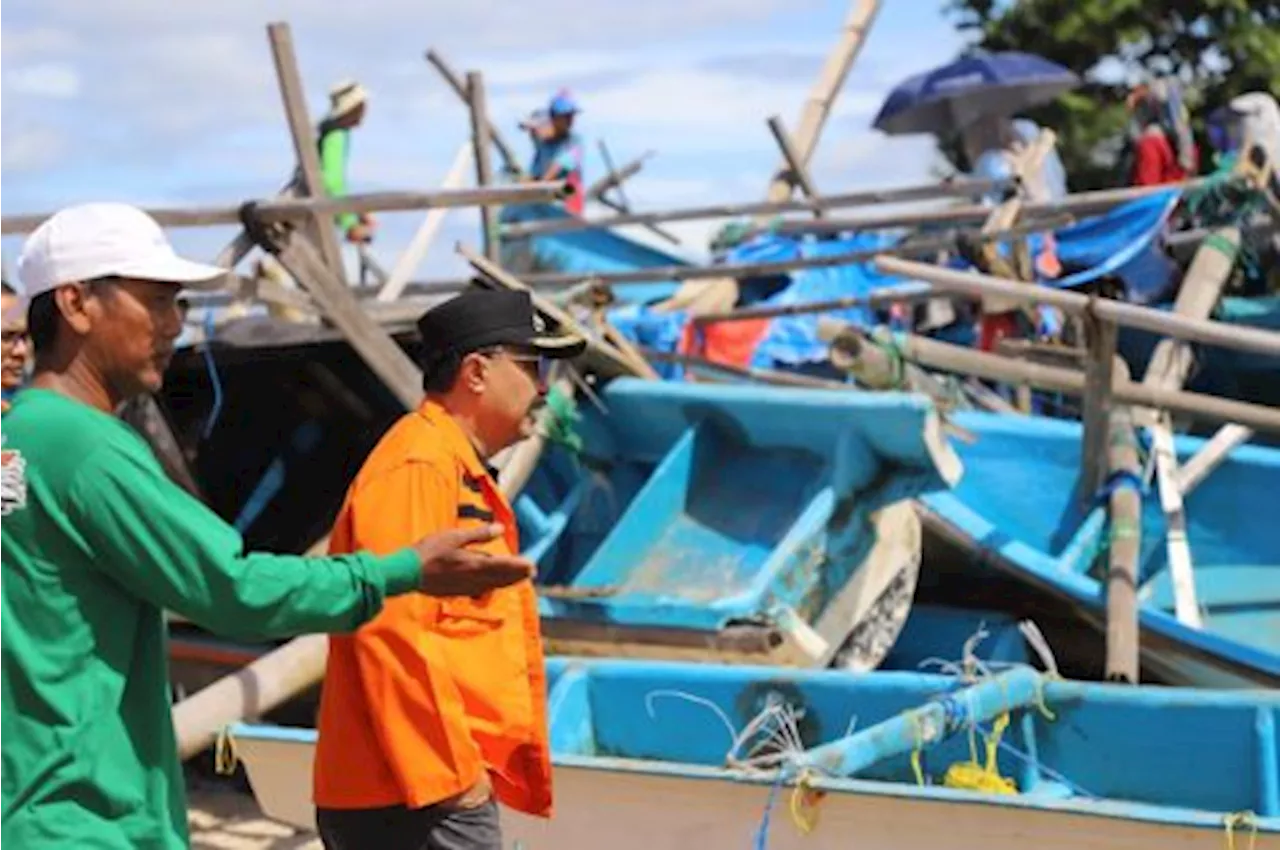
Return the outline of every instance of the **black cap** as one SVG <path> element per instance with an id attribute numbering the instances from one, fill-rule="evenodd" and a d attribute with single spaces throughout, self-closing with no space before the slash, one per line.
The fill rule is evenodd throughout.
<path id="1" fill-rule="evenodd" d="M 451 356 L 461 356 L 490 346 L 507 345 L 529 348 L 546 357 L 557 358 L 575 357 L 585 349 L 587 341 L 577 334 L 549 334 L 542 319 L 535 310 L 530 294 L 522 291 L 468 290 L 426 312 L 417 322 L 423 345 L 423 363 L 426 368 Z"/>

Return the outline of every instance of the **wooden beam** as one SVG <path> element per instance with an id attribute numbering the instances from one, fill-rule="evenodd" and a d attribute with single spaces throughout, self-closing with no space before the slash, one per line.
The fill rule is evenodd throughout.
<path id="1" fill-rule="evenodd" d="M 1165 541 L 1167 558 L 1175 604 L 1175 615 L 1179 622 L 1192 628 L 1201 629 L 1203 624 L 1197 600 L 1193 561 L 1186 529 L 1186 516 L 1181 492 L 1176 479 L 1177 459 L 1172 429 L 1166 427 L 1157 426 L 1149 429 L 1155 461 L 1155 469 L 1158 493 L 1165 520 Z"/>
<path id="2" fill-rule="evenodd" d="M 836 98 L 842 89 L 880 7 L 878 0 L 855 0 L 843 24 L 840 38 L 831 51 L 801 111 L 795 134 L 795 147 L 801 165 L 807 166 L 815 151 L 822 131 Z M 766 200 L 770 202 L 783 201 L 790 197 L 793 188 L 786 175 L 788 164 L 785 160 L 775 171 L 766 194 Z"/>
<path id="3" fill-rule="evenodd" d="M 1210 440 L 1204 444 L 1198 452 L 1179 467 L 1175 476 L 1176 484 L 1182 496 L 1186 497 L 1219 465 L 1226 459 L 1234 448 L 1249 441 L 1253 435 L 1252 429 L 1236 424 L 1227 424 L 1218 429 Z"/>
<path id="4" fill-rule="evenodd" d="M 1081 502 L 1091 502 L 1107 477 L 1109 458 L 1106 442 L 1111 429 L 1112 405 L 1118 329 L 1115 323 L 1095 320 L 1091 317 L 1086 319 L 1086 336 L 1088 348 L 1088 358 L 1085 364 L 1085 388 L 1083 402 L 1081 472 L 1078 496 Z"/>
<path id="5" fill-rule="evenodd" d="M 436 50 L 430 48 L 425 55 L 426 61 L 434 67 L 464 105 L 470 105 L 470 96 L 467 83 L 446 61 Z M 527 176 L 525 170 L 521 167 L 511 147 L 501 132 L 485 114 L 485 120 L 490 138 L 504 160 L 505 169 L 523 181 Z"/>
<path id="6" fill-rule="evenodd" d="M 296 231 L 278 227 L 264 235 L 264 247 L 276 255 L 281 263 L 307 291 L 371 369 L 400 401 L 406 410 L 415 408 L 422 396 L 422 372 L 403 350 L 362 308 L 351 290 L 325 267 L 315 250 Z"/>
<path id="7" fill-rule="evenodd" d="M 408 245 L 401 254 L 388 278 L 375 297 L 381 302 L 393 301 L 400 297 L 410 277 L 421 263 L 438 233 L 446 214 L 444 208 L 433 208 L 428 213 Z M 472 146 L 465 143 L 460 146 L 453 162 L 444 179 L 441 190 L 448 191 L 460 188 L 465 179 L 465 174 L 473 156 Z"/>
<path id="8" fill-rule="evenodd" d="M 1172 427 L 1168 416 L 1154 411 L 1146 411 L 1144 417 L 1155 458 L 1156 477 L 1162 509 L 1165 515 L 1167 559 L 1174 595 L 1176 617 L 1183 625 L 1201 629 L 1203 625 L 1197 600 L 1192 553 L 1186 531 L 1186 518 L 1181 490 L 1177 481 L 1177 464 Z M 1205 241 L 1197 251 L 1185 276 L 1174 304 L 1173 315 L 1194 321 L 1207 319 L 1217 302 L 1238 256 L 1241 234 L 1239 228 L 1230 227 L 1219 230 Z M 1143 381 L 1144 385 L 1169 390 L 1182 387 L 1192 367 L 1194 356 L 1190 346 L 1178 339 L 1163 339 L 1155 346 Z"/>
<path id="9" fill-rule="evenodd" d="M 493 179 L 490 155 L 492 141 L 487 116 L 487 104 L 482 74 L 477 71 L 469 71 L 466 77 L 476 172 L 477 186 L 488 189 Z M 499 259 L 500 243 L 497 231 L 498 212 L 492 205 L 482 205 L 480 211 L 483 250 L 486 257 L 495 262 Z"/>
<path id="10" fill-rule="evenodd" d="M 811 213 L 819 205 L 824 211 L 842 208 L 932 200 L 949 197 L 979 195 L 1005 185 L 1006 181 L 977 179 L 939 183 L 917 184 L 911 186 L 825 195 L 820 205 L 806 199 L 758 202 L 743 202 L 615 215 L 591 219 L 581 218 L 528 222 L 508 225 L 502 230 L 505 236 L 526 236 L 637 224 L 650 224 L 703 219 L 726 218 L 759 214 L 769 216 L 789 212 Z M 961 210 L 978 210 L 977 221 L 982 221 L 989 212 L 989 208 L 965 206 Z M 887 226 L 895 226 L 904 219 L 902 215 L 895 215 Z M 913 223 L 917 220 L 909 216 L 904 220 Z"/>
<path id="11" fill-rule="evenodd" d="M 316 198 L 324 198 L 326 194 L 322 180 L 317 143 L 307 109 L 306 100 L 293 46 L 290 29 L 287 23 L 277 22 L 268 25 L 268 35 L 282 99 L 300 171 L 300 189 L 302 194 Z M 346 278 L 342 256 L 332 221 L 317 213 L 311 217 L 308 227 L 311 239 L 319 248 L 322 261 L 345 284 Z"/>
<path id="12" fill-rule="evenodd" d="M 533 203 L 559 200 L 573 191 L 565 180 L 500 186 L 486 189 L 474 188 L 432 192 L 389 191 L 353 194 L 338 198 L 279 197 L 254 201 L 258 217 L 265 221 L 299 220 L 312 215 L 329 216 L 343 212 L 404 211 L 479 206 L 490 203 L 505 204 Z M 225 206 L 159 209 L 144 210 L 163 227 L 193 227 L 239 224 L 241 204 Z M 3 234 L 30 232 L 54 213 L 3 217 Z"/>
<path id="13" fill-rule="evenodd" d="M 904 358 L 929 368 L 1016 385 L 1023 385 L 1079 397 L 1085 392 L 1085 375 L 1080 371 L 1015 360 L 969 348 L 909 334 L 896 334 L 893 338 Z M 1190 416 L 1204 421 L 1237 422 L 1271 433 L 1280 433 L 1280 409 L 1190 392 L 1156 388 L 1117 377 L 1112 390 L 1114 402 L 1161 409 Z M 837 320 L 822 319 L 819 331 L 823 338 L 840 340 L 823 328 L 823 324 L 844 324 L 847 333 L 863 333 Z"/>
<path id="14" fill-rule="evenodd" d="M 639 173 L 642 169 L 646 160 L 655 154 L 651 149 L 619 169 L 610 168 L 609 173 L 589 186 L 586 191 L 586 199 L 599 201 L 605 193 L 614 188 L 620 188 L 624 182 Z"/>
<path id="15" fill-rule="evenodd" d="M 1106 586 L 1106 651 L 1105 674 L 1108 680 L 1138 684 L 1140 680 L 1139 609 L 1137 598 L 1137 581 L 1141 542 L 1142 496 L 1134 487 L 1121 486 L 1113 489 L 1108 501 L 1109 526 L 1108 563 Z M 1132 416 L 1127 406 L 1113 410 L 1107 443 L 1110 473 L 1141 477 L 1141 471 Z"/>
<path id="16" fill-rule="evenodd" d="M 948 269 L 933 265 L 886 256 L 875 260 L 875 266 L 884 273 L 929 283 L 948 292 L 959 293 L 976 299 L 988 294 L 1003 296 L 1027 304 L 1038 303 L 1050 305 L 1072 315 L 1081 316 L 1090 314 L 1101 320 L 1208 345 L 1280 357 L 1280 332 L 1216 322 L 1181 312 L 1175 314 L 1105 298 L 1092 299 L 1080 293 L 975 273 Z"/>
<path id="17" fill-rule="evenodd" d="M 779 116 L 775 115 L 767 118 L 767 124 L 788 166 L 788 175 L 792 183 L 800 187 L 805 196 L 816 204 L 821 204 L 821 199 L 810 176 L 806 163 L 784 126 Z M 814 210 L 814 217 L 823 218 L 823 210 L 818 205 Z"/>

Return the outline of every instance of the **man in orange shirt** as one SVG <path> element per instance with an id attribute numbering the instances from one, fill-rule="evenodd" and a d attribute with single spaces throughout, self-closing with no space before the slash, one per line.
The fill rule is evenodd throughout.
<path id="1" fill-rule="evenodd" d="M 501 850 L 497 802 L 532 815 L 551 816 L 551 785 L 544 668 L 535 591 L 528 580 L 480 596 L 444 599 L 412 594 L 389 602 L 381 614 L 351 635 L 332 635 L 319 717 L 314 786 L 319 831 L 327 850 Z M 431 532 L 498 521 L 507 531 L 484 547 L 493 553 L 517 553 L 517 522 L 487 463 L 497 452 L 532 434 L 534 415 L 546 390 L 543 367 L 550 358 L 575 357 L 586 345 L 580 337 L 544 335 L 528 293 L 468 291 L 427 312 L 418 323 L 424 344 L 425 402 L 394 425 L 375 448 L 351 486 L 332 533 L 331 551 L 392 551 Z"/>

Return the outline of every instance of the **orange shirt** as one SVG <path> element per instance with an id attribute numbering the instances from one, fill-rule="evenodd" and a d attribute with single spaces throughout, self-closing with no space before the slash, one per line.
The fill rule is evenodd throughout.
<path id="1" fill-rule="evenodd" d="M 399 805 L 418 809 L 461 793 L 488 771 L 497 798 L 512 809 L 550 817 L 551 787 L 545 680 L 536 596 L 530 581 L 471 598 L 436 599 L 416 592 L 389 600 L 381 613 L 353 634 L 331 635 L 320 709 L 314 773 L 314 801 L 320 808 L 355 809 Z M 496 553 L 518 553 L 518 533 L 510 506 L 460 427 L 442 407 L 428 400 L 393 426 L 374 449 L 351 486 L 331 536 L 330 552 L 391 552 L 435 532 L 491 520 L 504 523 L 506 535 L 481 547 Z"/>

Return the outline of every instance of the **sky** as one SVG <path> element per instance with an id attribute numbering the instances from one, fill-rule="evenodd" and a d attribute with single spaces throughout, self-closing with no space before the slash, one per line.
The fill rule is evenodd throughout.
<path id="1" fill-rule="evenodd" d="M 265 29 L 272 20 L 289 22 L 313 121 L 322 114 L 331 84 L 355 77 L 372 93 L 368 116 L 353 138 L 349 175 L 351 191 L 436 189 L 470 131 L 466 109 L 423 58 L 426 48 L 437 49 L 458 71 L 483 71 L 492 118 L 523 157 L 530 153 L 516 122 L 567 86 L 583 106 L 576 128 L 586 141 L 588 183 L 605 172 L 596 142 L 605 140 L 616 166 L 653 149 L 643 171 L 624 186 L 635 210 L 761 200 L 779 156 L 765 120 L 775 113 L 791 128 L 852 4 L 835 0 L 507 0 L 362 0 L 358 3 L 323 0 L 94 0 L 5 0 L 0 28 L 0 210 L 5 214 L 46 212 L 71 203 L 108 199 L 159 207 L 238 203 L 272 195 L 291 172 L 294 160 Z M 869 126 L 887 91 L 903 78 L 953 58 L 964 39 L 941 14 L 942 0 L 886 0 L 826 127 L 811 170 L 820 193 L 921 183 L 937 163 L 930 137 L 886 137 Z M 461 274 L 453 244 L 479 240 L 478 214 L 454 210 L 416 278 Z M 389 269 L 426 213 L 381 213 L 375 255 Z M 210 260 L 234 233 L 229 227 L 170 230 L 178 250 Z M 671 224 L 684 243 L 677 253 L 702 258 L 715 221 Z M 11 271 L 20 249 L 20 238 L 8 237 L 0 246 Z"/>

